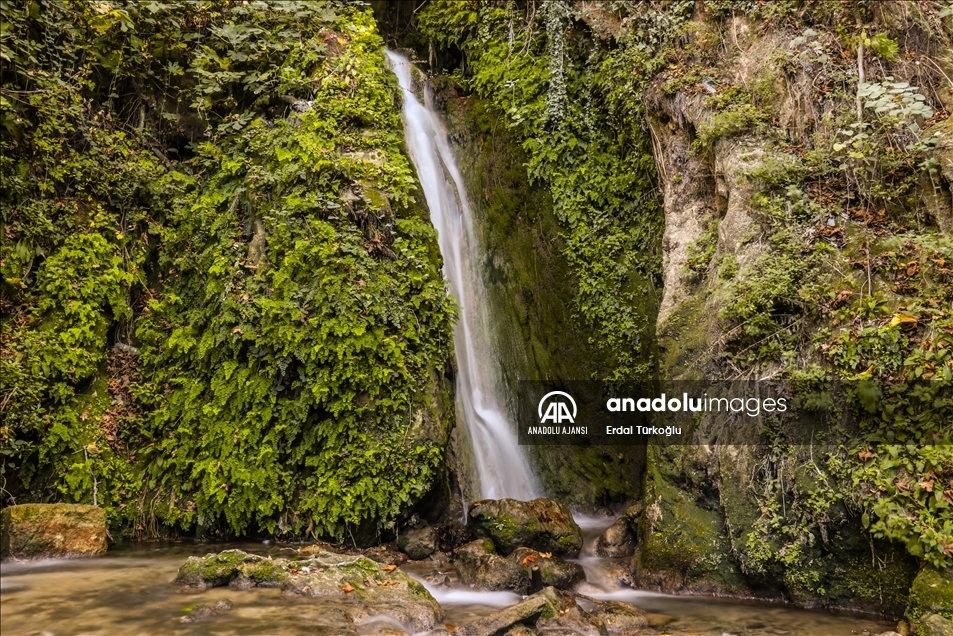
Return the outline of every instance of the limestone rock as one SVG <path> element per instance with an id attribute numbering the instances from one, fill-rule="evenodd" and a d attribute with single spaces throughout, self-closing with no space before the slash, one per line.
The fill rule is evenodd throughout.
<path id="1" fill-rule="evenodd" d="M 442 613 L 436 601 L 423 586 L 398 569 L 386 569 L 373 561 L 362 556 L 339 555 L 317 550 L 307 558 L 299 560 L 273 559 L 245 553 L 240 550 L 227 550 L 222 553 L 190 558 L 180 568 L 174 583 L 182 586 L 203 588 L 229 585 L 236 588 L 279 587 L 287 594 L 309 597 L 339 596 L 355 603 L 347 609 L 351 620 L 358 623 L 382 615 L 392 617 L 416 632 L 430 630 L 440 620 Z"/>
<path id="2" fill-rule="evenodd" d="M 506 559 L 522 568 L 526 577 L 539 587 L 546 587 L 550 586 L 565 590 L 570 589 L 576 584 L 585 580 L 585 573 L 581 565 L 563 560 L 557 557 L 549 556 L 529 548 L 521 547 L 513 551 Z"/>
<path id="3" fill-rule="evenodd" d="M 937 614 L 929 614 L 922 617 L 917 630 L 917 636 L 953 636 L 953 621 Z"/>
<path id="4" fill-rule="evenodd" d="M 592 608 L 591 614 L 601 619 L 609 632 L 621 636 L 627 636 L 635 634 L 649 626 L 648 618 L 644 612 L 626 603 L 617 601 L 605 601 Z"/>
<path id="5" fill-rule="evenodd" d="M 500 553 L 508 555 L 518 547 L 523 546 L 562 556 L 577 556 L 581 549 L 583 540 L 582 533 L 566 505 L 551 499 L 539 498 L 526 502 L 512 499 L 486 500 L 475 502 L 469 509 L 468 524 L 476 535 L 490 538 Z"/>
<path id="6" fill-rule="evenodd" d="M 552 617 L 543 617 L 535 624 L 540 635 L 553 636 L 607 636 L 608 634 L 605 624 L 601 618 L 586 612 L 574 605 Z"/>
<path id="7" fill-rule="evenodd" d="M 477 620 L 459 628 L 455 633 L 459 636 L 493 636 L 522 623 L 535 621 L 541 617 L 553 617 L 565 609 L 568 603 L 556 588 L 548 587 L 528 597 L 519 603 L 495 613 Z"/>
<path id="8" fill-rule="evenodd" d="M 594 549 L 597 556 L 612 557 L 628 557 L 633 555 L 635 548 L 635 536 L 626 517 L 621 517 L 597 539 Z"/>
<path id="9" fill-rule="evenodd" d="M 425 559 L 436 551 L 437 545 L 437 536 L 436 529 L 431 526 L 423 526 L 425 527 L 411 529 L 401 536 L 397 543 L 399 549 L 411 559 L 416 560 Z"/>
<path id="10" fill-rule="evenodd" d="M 104 509 L 95 506 L 74 504 L 22 504 L 2 509 L 2 541 L 0 545 L 0 555 L 16 559 L 87 556 L 103 554 L 107 549 L 106 520 Z"/>
<path id="11" fill-rule="evenodd" d="M 462 581 L 471 586 L 487 590 L 512 590 L 522 594 L 528 593 L 531 586 L 531 579 L 527 570 L 517 563 L 495 553 L 493 543 L 487 539 L 479 539 L 456 549 L 454 563 Z"/>

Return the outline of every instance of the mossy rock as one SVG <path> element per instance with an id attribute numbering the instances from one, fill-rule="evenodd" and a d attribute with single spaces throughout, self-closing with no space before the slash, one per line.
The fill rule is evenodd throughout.
<path id="1" fill-rule="evenodd" d="M 941 570 L 928 565 L 921 570 L 914 580 L 909 595 L 906 617 L 912 621 L 917 621 L 922 616 L 932 613 L 937 613 L 948 619 L 953 619 L 953 569 L 947 568 Z"/>
<path id="2" fill-rule="evenodd" d="M 288 594 L 309 598 L 338 596 L 348 600 L 348 613 L 355 623 L 383 614 L 393 617 L 418 632 L 431 630 L 443 616 L 440 607 L 425 588 L 398 569 L 386 568 L 360 555 L 341 555 L 319 550 L 304 559 L 294 560 L 280 558 L 276 559 L 246 553 L 240 550 L 227 550 L 217 554 L 212 553 L 202 557 L 191 557 L 180 567 L 174 585 L 199 588 L 227 586 L 240 589 L 279 587 Z"/>
<path id="3" fill-rule="evenodd" d="M 2 539 L 0 545 L 1 556 L 17 559 L 88 556 L 104 554 L 107 549 L 106 517 L 104 509 L 95 506 L 75 504 L 22 504 L 2 509 Z"/>
<path id="4" fill-rule="evenodd" d="M 489 538 L 501 554 L 508 555 L 520 546 L 558 555 L 576 556 L 582 548 L 582 531 L 575 522 L 569 509 L 562 503 L 546 498 L 538 498 L 527 502 L 512 499 L 486 500 L 476 502 L 469 508 L 468 525 L 477 536 Z"/>

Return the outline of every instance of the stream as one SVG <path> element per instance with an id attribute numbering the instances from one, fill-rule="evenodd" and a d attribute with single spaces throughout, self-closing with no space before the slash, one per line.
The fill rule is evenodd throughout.
<path id="1" fill-rule="evenodd" d="M 277 636 L 333 633 L 320 628 L 323 613 L 342 607 L 342 598 L 306 598 L 284 595 L 277 589 L 238 590 L 229 588 L 183 589 L 171 584 L 177 570 L 187 557 L 233 547 L 264 555 L 293 557 L 295 546 L 254 543 L 209 544 L 180 542 L 172 543 L 132 543 L 115 545 L 106 558 L 3 563 L 0 578 L 0 620 L 4 636 L 118 635 L 193 634 L 239 635 L 268 634 Z M 595 598 L 626 601 L 648 612 L 655 628 L 715 636 L 730 634 L 738 636 L 848 636 L 867 633 L 877 634 L 893 627 L 890 623 L 865 616 L 804 610 L 782 605 L 711 598 L 666 595 L 585 582 L 579 591 Z M 460 586 L 439 587 L 424 580 L 446 565 L 431 559 L 404 564 L 403 569 L 425 584 L 444 609 L 444 622 L 457 626 L 520 601 L 521 596 L 508 592 L 480 592 Z M 182 623 L 187 609 L 200 604 L 212 604 L 225 598 L 231 601 L 234 608 L 198 623 Z M 599 560 L 588 555 L 594 537 L 612 520 L 580 518 L 588 541 L 581 557 L 588 571 Z M 362 626 L 361 633 L 372 634 L 389 625 L 385 618 Z"/>

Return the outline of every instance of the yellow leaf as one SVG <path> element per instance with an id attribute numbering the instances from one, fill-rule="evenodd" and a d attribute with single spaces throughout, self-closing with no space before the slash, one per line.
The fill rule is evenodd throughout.
<path id="1" fill-rule="evenodd" d="M 897 313 L 892 319 L 889 326 L 894 326 L 901 325 L 905 328 L 915 327 L 918 322 L 918 318 L 909 314 L 903 313 Z"/>

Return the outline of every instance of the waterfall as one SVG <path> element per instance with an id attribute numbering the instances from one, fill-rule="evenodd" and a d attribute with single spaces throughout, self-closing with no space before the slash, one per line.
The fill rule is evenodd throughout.
<path id="1" fill-rule="evenodd" d="M 472 215 L 463 181 L 438 114 L 432 108 L 422 105 L 413 91 L 412 64 L 407 58 L 388 50 L 387 56 L 403 92 L 403 117 L 408 150 L 418 175 L 438 238 L 449 288 L 459 307 L 459 317 L 453 336 L 457 366 L 456 396 L 458 421 L 463 421 L 472 449 L 482 498 L 512 498 L 526 500 L 539 496 L 538 486 L 522 450 L 517 443 L 515 427 L 506 417 L 498 391 L 497 355 L 491 348 L 492 339 L 487 326 L 490 317 L 486 304 L 487 296 L 479 272 L 479 248 L 472 225 Z M 429 94 L 424 101 L 430 103 Z"/>

